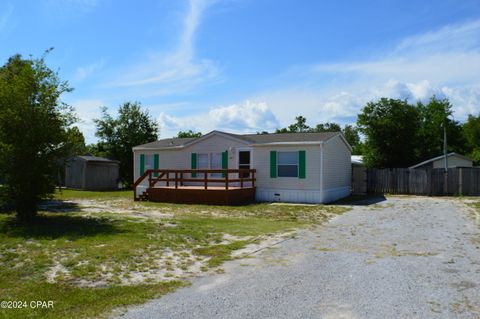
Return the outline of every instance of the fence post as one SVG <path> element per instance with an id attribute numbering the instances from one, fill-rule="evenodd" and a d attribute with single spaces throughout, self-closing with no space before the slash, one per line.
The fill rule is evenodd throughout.
<path id="1" fill-rule="evenodd" d="M 458 184 L 459 194 L 457 195 L 463 196 L 463 170 L 464 169 L 460 168 L 456 171 L 458 171 Z"/>
<path id="2" fill-rule="evenodd" d="M 202 171 L 204 172 L 204 188 L 206 191 L 208 187 L 207 183 L 208 185 L 208 173 L 206 171 Z"/>
<path id="3" fill-rule="evenodd" d="M 433 196 L 433 169 L 429 169 L 430 173 L 429 175 L 428 173 L 430 180 L 428 181 L 428 185 L 430 185 L 430 196 Z"/>
<path id="4" fill-rule="evenodd" d="M 448 168 L 444 173 L 444 181 L 443 194 L 441 195 L 448 195 Z"/>
<path id="5" fill-rule="evenodd" d="M 225 189 L 228 190 L 229 188 L 229 175 L 228 170 L 225 174 Z"/>

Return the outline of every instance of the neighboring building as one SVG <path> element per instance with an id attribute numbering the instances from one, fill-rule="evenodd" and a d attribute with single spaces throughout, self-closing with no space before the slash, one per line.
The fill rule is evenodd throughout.
<path id="1" fill-rule="evenodd" d="M 352 173 L 352 185 L 351 190 L 353 195 L 359 195 L 366 194 L 367 190 L 367 170 L 364 164 L 362 155 L 351 155 Z"/>
<path id="2" fill-rule="evenodd" d="M 352 155 L 351 158 L 351 164 L 355 166 L 364 166 L 363 157 L 363 155 Z"/>
<path id="3" fill-rule="evenodd" d="M 473 160 L 465 156 L 452 152 L 447 155 L 448 168 L 473 167 Z M 445 168 L 445 157 L 446 156 L 443 155 L 427 160 L 415 165 L 408 168 L 410 169 L 438 169 Z"/>
<path id="4" fill-rule="evenodd" d="M 66 164 L 65 171 L 65 187 L 69 188 L 87 190 L 111 190 L 118 189 L 119 175 L 119 162 L 100 157 L 88 156 L 76 156 L 69 159 Z"/>
<path id="5" fill-rule="evenodd" d="M 199 138 L 177 138 L 165 139 L 134 147 L 134 180 L 137 181 L 147 169 L 172 169 L 176 170 L 189 169 L 256 169 L 255 194 L 256 201 L 281 202 L 319 203 L 329 202 L 350 195 L 351 171 L 351 147 L 340 132 L 312 133 L 258 134 L 239 135 L 217 131 L 213 131 Z M 145 180 L 138 188 L 146 192 L 148 185 Z M 188 178 L 198 178 L 201 183 L 202 177 L 192 173 Z M 187 182 L 181 186 L 189 187 Z"/>

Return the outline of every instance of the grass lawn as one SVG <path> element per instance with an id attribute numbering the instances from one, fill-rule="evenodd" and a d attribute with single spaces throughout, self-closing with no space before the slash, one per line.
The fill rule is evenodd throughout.
<path id="1" fill-rule="evenodd" d="M 53 309 L 0 309 L 0 318 L 80 318 L 106 316 L 115 308 L 144 302 L 149 299 L 165 294 L 187 283 L 185 278 L 219 266 L 230 257 L 231 252 L 273 234 L 283 233 L 296 228 L 323 222 L 334 215 L 344 212 L 345 208 L 334 206 L 299 206 L 260 204 L 237 207 L 163 204 L 143 202 L 132 202 L 132 191 L 104 192 L 89 192 L 65 190 L 56 194 L 56 202 L 46 205 L 40 213 L 37 223 L 31 226 L 17 225 L 13 214 L 0 214 L 0 299 L 15 301 L 53 300 Z"/>

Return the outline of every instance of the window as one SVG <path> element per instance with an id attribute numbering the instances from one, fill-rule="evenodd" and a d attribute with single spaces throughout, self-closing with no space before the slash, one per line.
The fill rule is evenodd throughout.
<path id="1" fill-rule="evenodd" d="M 222 169 L 222 153 L 211 153 L 210 156 L 210 168 L 213 169 Z M 220 173 L 213 173 L 212 172 L 211 177 L 220 177 L 223 175 Z"/>
<path id="2" fill-rule="evenodd" d="M 145 165 L 144 167 L 145 171 L 149 169 L 154 169 L 154 155 L 152 154 L 146 154 L 145 157 Z"/>
<path id="3" fill-rule="evenodd" d="M 250 169 L 250 151 L 239 151 L 239 169 Z M 239 174 L 242 175 L 239 177 L 247 178 L 249 177 L 249 173 L 243 173 Z"/>
<path id="4" fill-rule="evenodd" d="M 278 173 L 278 177 L 298 177 L 298 152 L 278 152 L 278 167 L 277 165 Z"/>
<path id="5" fill-rule="evenodd" d="M 208 169 L 209 167 L 209 154 L 197 154 L 197 169 Z M 199 177 L 203 178 L 205 176 L 201 173 L 199 173 L 198 176 Z"/>

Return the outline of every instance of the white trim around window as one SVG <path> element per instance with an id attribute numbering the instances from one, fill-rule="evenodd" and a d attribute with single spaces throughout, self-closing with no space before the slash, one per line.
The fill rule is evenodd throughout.
<path id="1" fill-rule="evenodd" d="M 277 151 L 277 177 L 291 177 L 298 178 L 299 174 L 299 151 Z"/>

